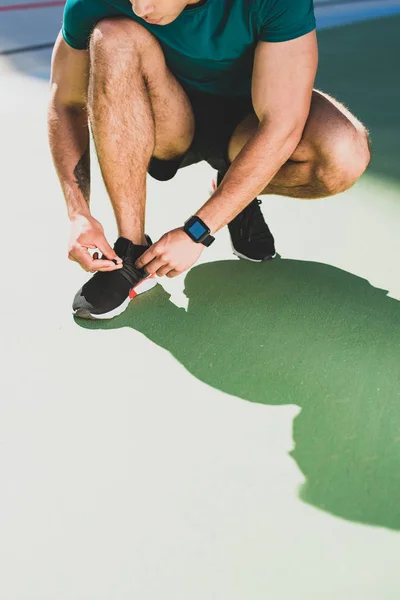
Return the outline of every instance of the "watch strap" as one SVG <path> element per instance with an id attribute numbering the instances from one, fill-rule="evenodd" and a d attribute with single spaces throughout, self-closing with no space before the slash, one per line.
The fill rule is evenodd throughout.
<path id="1" fill-rule="evenodd" d="M 201 242 L 204 246 L 208 247 L 215 241 L 215 237 L 209 235 Z"/>

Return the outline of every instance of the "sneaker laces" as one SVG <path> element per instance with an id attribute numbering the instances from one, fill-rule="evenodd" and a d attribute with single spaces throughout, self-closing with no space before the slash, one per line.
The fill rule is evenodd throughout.
<path id="1" fill-rule="evenodd" d="M 137 268 L 135 265 L 137 258 L 127 254 L 124 256 L 122 256 L 123 267 L 117 271 L 132 285 L 134 285 L 141 279 L 145 278 L 149 275 L 142 269 Z M 107 259 L 106 255 L 102 255 L 101 259 Z"/>
<path id="2" fill-rule="evenodd" d="M 129 256 L 123 257 L 123 266 L 120 270 L 121 275 L 125 277 L 133 286 L 135 284 L 141 279 L 145 278 L 149 275 L 142 269 L 137 268 L 135 265 L 136 260 Z"/>

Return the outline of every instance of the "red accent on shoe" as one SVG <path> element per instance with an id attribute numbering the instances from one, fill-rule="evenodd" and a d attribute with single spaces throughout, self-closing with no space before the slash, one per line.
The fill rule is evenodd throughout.
<path id="1" fill-rule="evenodd" d="M 150 275 L 144 279 L 143 279 L 133 288 L 132 289 L 129 294 L 129 298 L 132 299 L 138 295 L 135 289 L 145 281 L 155 278 L 155 274 L 151 274 L 153 275 Z"/>
<path id="2" fill-rule="evenodd" d="M 216 191 L 217 187 L 215 179 L 212 180 L 212 184 L 213 192 L 215 192 Z"/>

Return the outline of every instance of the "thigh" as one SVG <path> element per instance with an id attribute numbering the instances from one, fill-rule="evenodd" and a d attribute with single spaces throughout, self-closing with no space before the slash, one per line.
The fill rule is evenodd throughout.
<path id="1" fill-rule="evenodd" d="M 314 89 L 309 115 L 303 133 L 301 141 L 290 158 L 293 162 L 304 162 L 312 160 L 328 146 L 335 138 L 339 139 L 345 134 L 356 131 L 359 135 L 360 144 L 363 144 L 368 137 L 364 126 L 345 106 L 327 94 Z M 230 140 L 228 152 L 230 161 L 233 161 L 250 138 L 255 132 L 259 123 L 253 109 L 236 128 Z"/>
<path id="2" fill-rule="evenodd" d="M 192 143 L 195 130 L 195 120 L 191 104 L 187 95 L 182 86 L 166 65 L 164 58 L 152 67 L 153 63 L 153 56 L 149 61 L 149 73 L 146 83 L 151 101 L 155 125 L 155 149 L 153 155 L 160 159 L 168 159 L 184 155 Z"/>
<path id="3" fill-rule="evenodd" d="M 111 57 L 109 68 L 114 70 L 116 65 L 125 65 L 128 57 L 130 65 L 136 65 L 140 70 L 151 104 L 155 128 L 155 144 L 154 155 L 160 159 L 173 158 L 183 154 L 190 147 L 194 133 L 194 117 L 190 102 L 180 83 L 167 66 L 162 48 L 156 37 L 136 21 L 127 17 L 104 19 L 97 24 L 92 35 L 92 47 L 94 37 L 103 46 L 107 55 Z"/>

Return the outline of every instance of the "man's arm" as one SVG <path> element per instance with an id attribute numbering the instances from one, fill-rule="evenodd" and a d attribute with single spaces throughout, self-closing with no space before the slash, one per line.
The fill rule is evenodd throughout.
<path id="1" fill-rule="evenodd" d="M 120 267 L 122 262 L 106 240 L 101 224 L 91 216 L 89 207 L 90 193 L 90 159 L 89 130 L 87 104 L 87 92 L 89 76 L 89 54 L 87 50 L 78 50 L 71 47 L 65 42 L 60 32 L 53 50 L 52 63 L 50 100 L 48 110 L 48 130 L 50 147 L 54 163 L 66 201 L 68 215 L 71 221 L 71 231 L 68 249 L 68 255 L 70 259 L 77 262 L 87 271 L 109 271 Z M 98 248 L 109 260 L 97 260 L 97 253 L 92 257 L 87 248 L 93 249 Z"/>
<path id="2" fill-rule="evenodd" d="M 89 131 L 86 101 L 89 72 L 89 61 L 88 50 L 76 50 L 68 46 L 60 33 L 54 47 L 52 61 L 50 100 L 48 110 L 48 128 L 50 148 L 55 166 L 64 194 L 70 219 L 77 215 L 89 215 L 90 177 Z"/>
<path id="3" fill-rule="evenodd" d="M 223 182 L 203 207 L 196 213 L 209 227 L 213 234 L 228 223 L 248 205 L 270 182 L 282 166 L 291 156 L 299 143 L 309 113 L 318 60 L 316 33 L 313 31 L 299 38 L 283 42 L 259 42 L 256 49 L 252 85 L 252 97 L 254 109 L 259 121 L 259 126 L 256 132 L 246 144 L 233 162 L 224 178 Z"/>
<path id="4" fill-rule="evenodd" d="M 196 214 L 207 224 L 213 234 L 228 223 L 264 189 L 281 167 L 292 155 L 300 140 L 309 112 L 317 64 L 317 45 L 314 31 L 299 38 L 283 42 L 259 42 L 256 50 L 253 74 L 252 97 L 255 112 L 260 122 L 257 131 L 244 147 L 232 164 L 216 192 Z M 156 273 L 160 276 L 175 277 L 192 266 L 198 259 L 204 248 L 203 244 L 193 242 L 181 228 L 166 234 L 139 258 L 136 264 L 139 268 L 145 268 L 149 274 Z"/>

